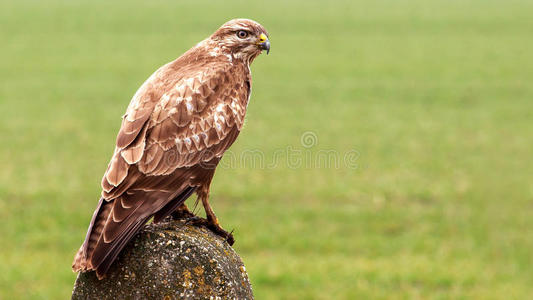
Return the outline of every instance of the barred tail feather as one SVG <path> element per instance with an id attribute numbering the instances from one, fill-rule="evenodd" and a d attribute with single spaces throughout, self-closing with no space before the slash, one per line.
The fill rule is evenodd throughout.
<path id="1" fill-rule="evenodd" d="M 126 192 L 119 197 L 109 201 L 101 199 L 94 215 L 85 241 L 76 254 L 72 267 L 75 272 L 95 270 L 98 278 L 102 279 L 120 252 L 150 218 L 155 215 L 158 221 L 170 214 L 192 194 L 195 188 L 186 186 L 177 196 L 164 192 L 145 191 L 139 190 Z"/>
<path id="2" fill-rule="evenodd" d="M 112 206 L 110 202 L 108 202 L 101 197 L 98 204 L 93 214 L 85 239 L 75 256 L 72 266 L 73 271 L 75 272 L 91 270 L 92 268 L 88 262 L 88 258 L 92 253 L 96 244 L 104 229 L 106 221 L 108 216 L 111 211 Z"/>

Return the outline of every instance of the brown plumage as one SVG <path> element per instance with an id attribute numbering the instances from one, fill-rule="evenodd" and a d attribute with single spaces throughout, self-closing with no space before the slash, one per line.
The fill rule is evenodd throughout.
<path id="1" fill-rule="evenodd" d="M 249 65 L 263 50 L 269 51 L 268 33 L 259 23 L 245 19 L 236 19 L 226 23 L 212 35 L 189 50 L 180 57 L 157 70 L 139 89 L 133 97 L 122 120 L 122 124 L 116 140 L 116 148 L 102 180 L 102 196 L 92 218 L 85 240 L 76 255 L 72 267 L 75 272 L 95 270 L 98 278 L 102 278 L 124 246 L 152 216 L 158 222 L 178 209 L 192 193 L 196 192 L 206 211 L 208 224 L 218 232 L 224 233 L 208 203 L 209 188 L 215 169 L 223 154 L 234 142 L 242 128 L 251 90 L 251 77 Z"/>

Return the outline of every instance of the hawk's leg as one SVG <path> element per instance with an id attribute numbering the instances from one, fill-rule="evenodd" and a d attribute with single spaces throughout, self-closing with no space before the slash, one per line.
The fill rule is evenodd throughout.
<path id="1" fill-rule="evenodd" d="M 214 213 L 208 202 L 209 188 L 202 188 L 197 191 L 198 196 L 200 200 L 201 200 L 205 210 L 207 219 L 195 218 L 197 219 L 192 220 L 193 223 L 199 225 L 203 225 L 210 229 L 216 234 L 226 239 L 227 243 L 233 246 L 234 242 L 234 238 L 232 233 L 225 231 L 220 225 L 218 219 Z"/>

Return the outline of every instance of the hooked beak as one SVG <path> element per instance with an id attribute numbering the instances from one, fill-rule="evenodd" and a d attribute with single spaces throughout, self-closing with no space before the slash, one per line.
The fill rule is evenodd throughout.
<path id="1" fill-rule="evenodd" d="M 270 50 L 270 41 L 269 41 L 267 36 L 266 35 L 262 33 L 259 38 L 258 44 L 261 50 L 267 50 L 267 56 Z"/>

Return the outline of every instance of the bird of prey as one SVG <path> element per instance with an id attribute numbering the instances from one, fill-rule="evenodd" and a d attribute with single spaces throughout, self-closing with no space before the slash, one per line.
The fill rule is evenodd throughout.
<path id="1" fill-rule="evenodd" d="M 75 272 L 95 270 L 99 280 L 103 277 L 121 250 L 149 219 L 158 222 L 177 211 L 187 209 L 184 203 L 191 194 L 196 193 L 206 212 L 205 225 L 226 238 L 229 243 L 233 243 L 233 236 L 222 229 L 208 202 L 210 184 L 216 167 L 225 151 L 232 145 L 242 128 L 251 90 L 250 64 L 263 50 L 270 51 L 270 43 L 266 29 L 256 22 L 248 19 L 234 19 L 224 24 L 209 37 L 202 41 L 175 60 L 161 67 L 146 80 L 134 95 L 122 120 L 122 124 L 116 139 L 116 148 L 101 183 L 102 194 L 89 226 L 84 242 L 75 256 L 72 268 Z"/>

